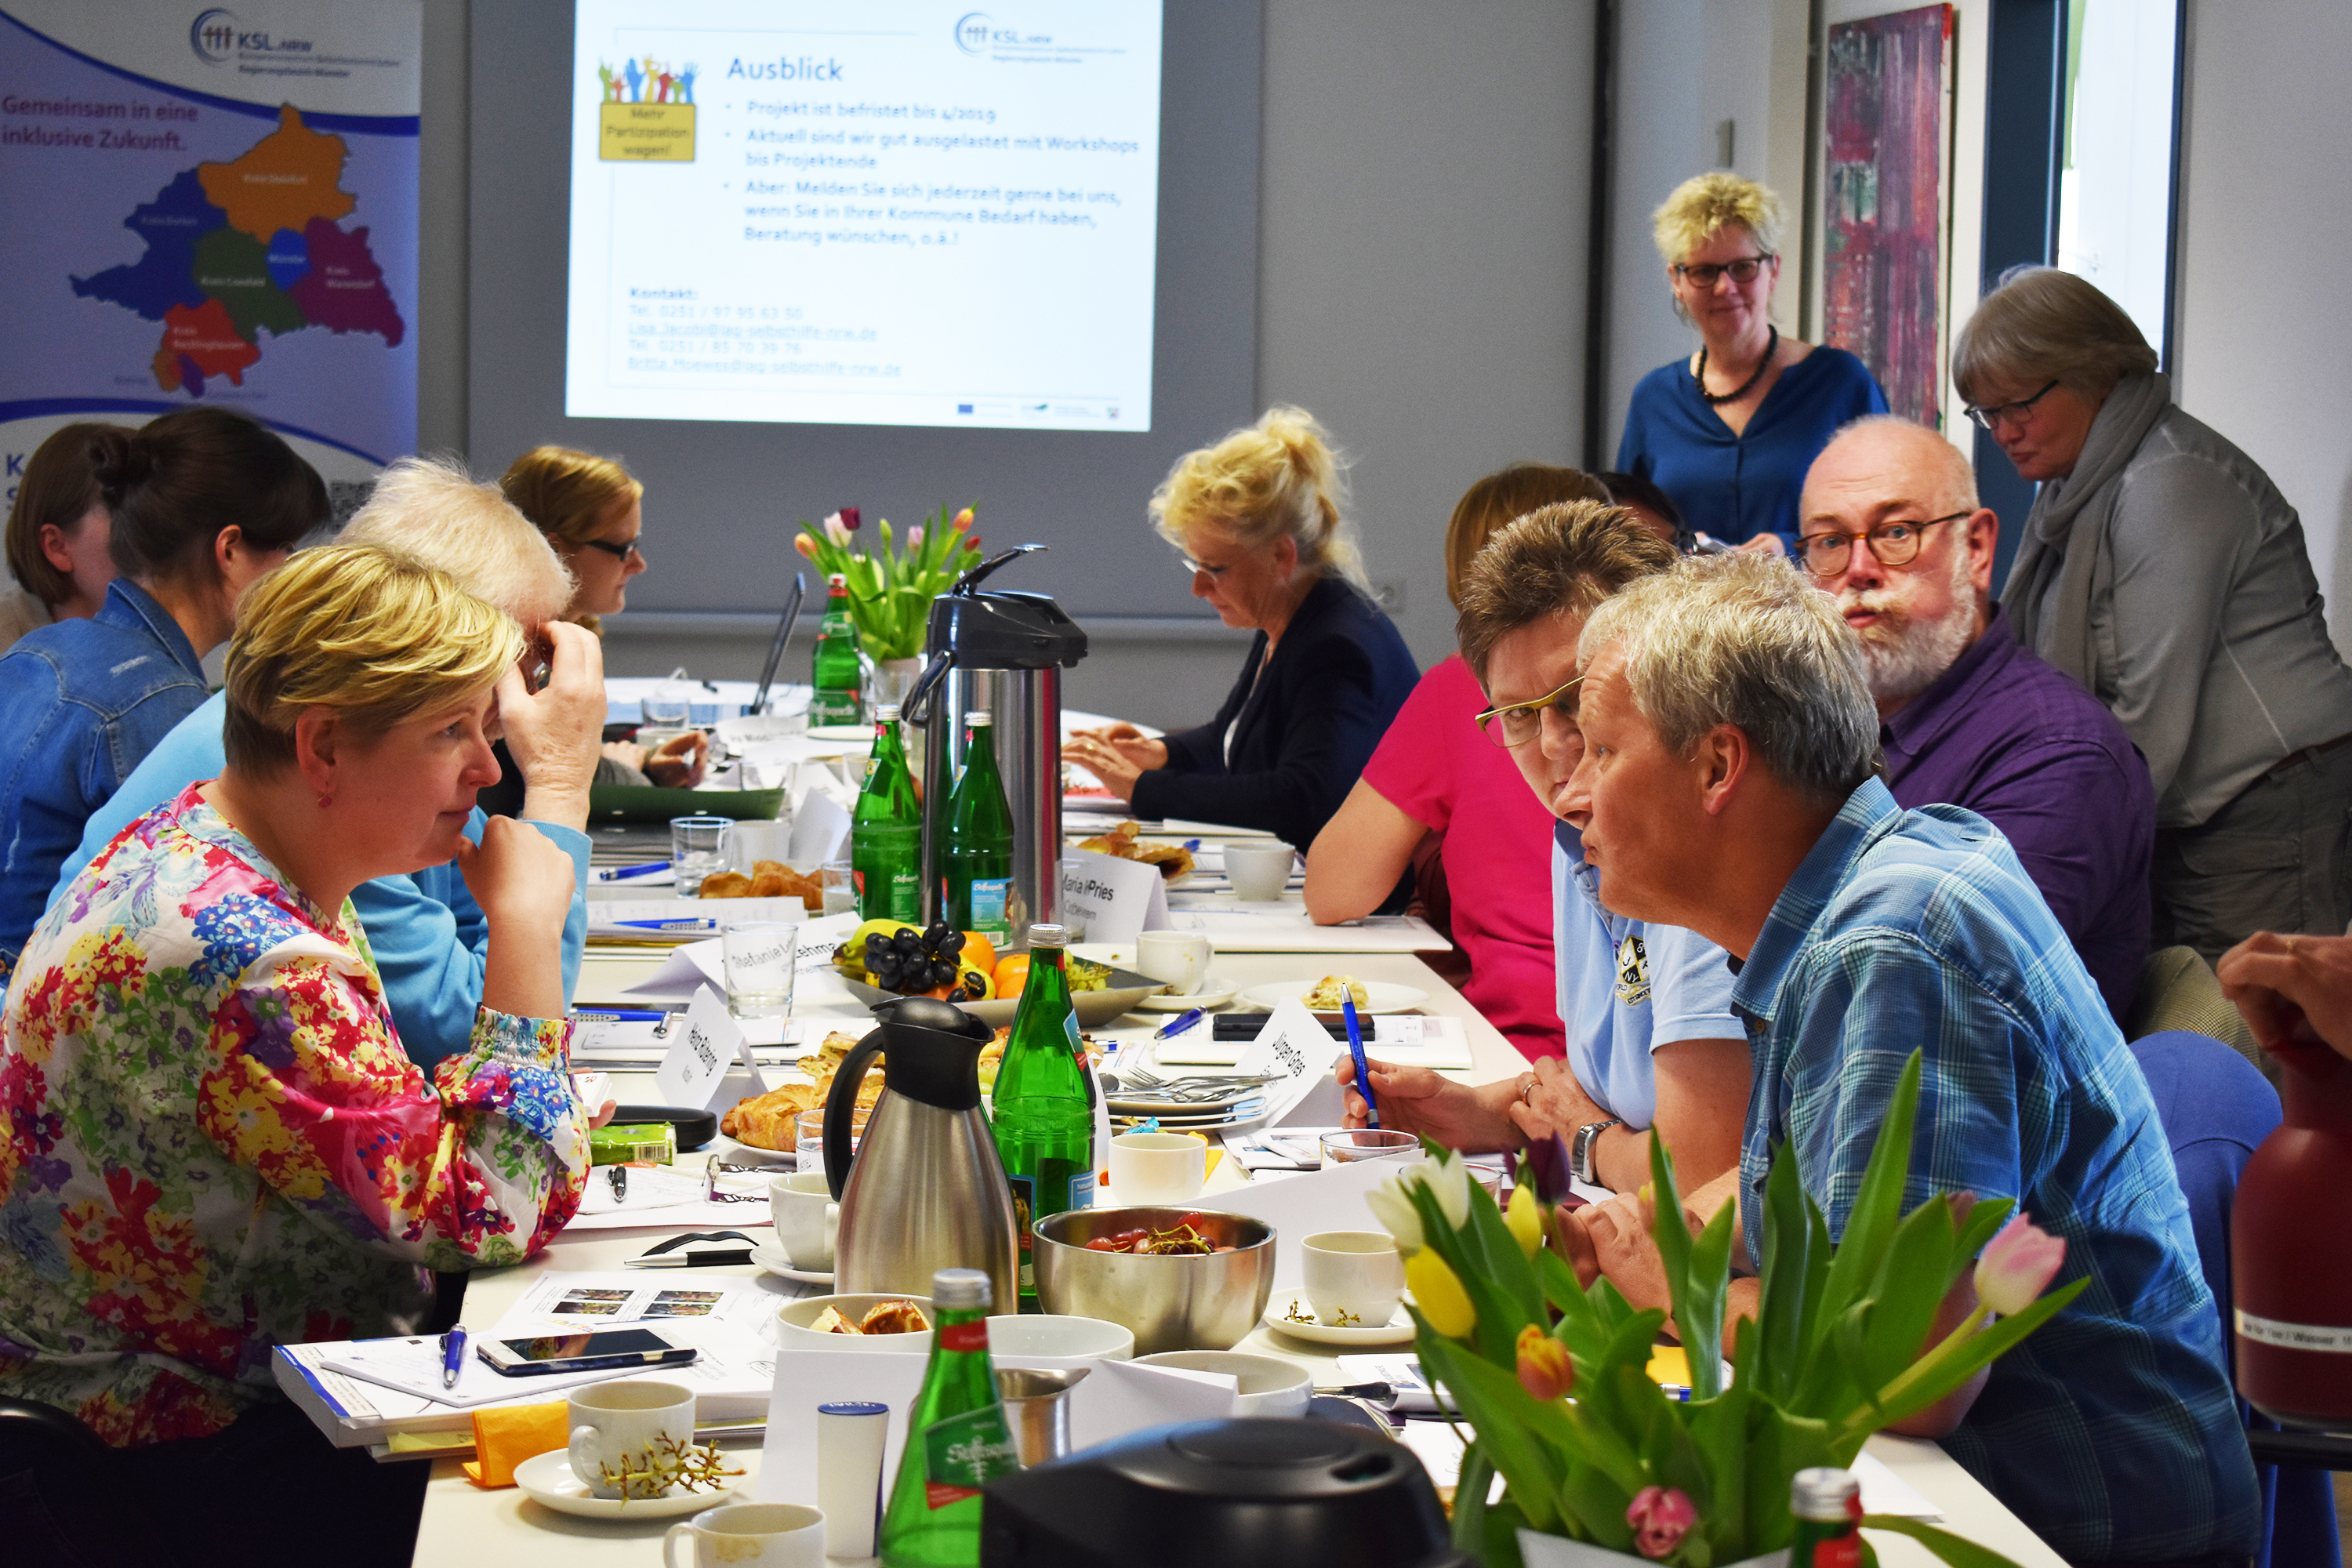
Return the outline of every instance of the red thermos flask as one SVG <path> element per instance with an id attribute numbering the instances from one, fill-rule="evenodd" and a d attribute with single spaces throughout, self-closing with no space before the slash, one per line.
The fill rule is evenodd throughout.
<path id="1" fill-rule="evenodd" d="M 2284 1425 L 2337 1429 L 2352 1428 L 2352 1062 L 2324 1045 L 2296 1043 L 2272 1048 L 2284 1068 L 2284 1120 L 2257 1150 L 2241 1175 L 2234 1204 L 2231 1241 L 2236 1373 L 2239 1391 L 2257 1410 Z"/>

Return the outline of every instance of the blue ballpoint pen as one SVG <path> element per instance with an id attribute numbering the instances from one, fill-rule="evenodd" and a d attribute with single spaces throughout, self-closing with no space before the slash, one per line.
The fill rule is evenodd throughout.
<path id="1" fill-rule="evenodd" d="M 1343 994 L 1343 1016 L 1355 1073 L 1355 1085 L 1366 1102 L 1369 1127 L 1378 1129 L 1381 1124 L 1371 1085 L 1356 1009 L 1351 994 Z"/>
<path id="2" fill-rule="evenodd" d="M 613 923 L 622 927 L 656 931 L 707 931 L 718 929 L 718 922 L 712 919 L 698 917 L 688 917 L 669 920 L 620 921 Z"/>
<path id="3" fill-rule="evenodd" d="M 467 1330 L 461 1323 L 454 1326 L 441 1337 L 444 1389 L 453 1388 L 457 1382 L 464 1363 L 467 1337 Z"/>
<path id="4" fill-rule="evenodd" d="M 615 881 L 643 877 L 671 869 L 673 863 L 667 861 L 626 867 L 604 868 L 595 873 L 596 879 L 603 881 Z"/>
<path id="5" fill-rule="evenodd" d="M 660 1023 L 671 1016 L 665 1010 L 620 1008 L 580 1008 L 572 1015 L 577 1020 L 621 1022 L 646 1022 Z"/>
<path id="6" fill-rule="evenodd" d="M 1163 1040 L 1182 1033 L 1190 1028 L 1204 1016 L 1204 1009 L 1193 1006 L 1154 1032 L 1153 1040 Z"/>

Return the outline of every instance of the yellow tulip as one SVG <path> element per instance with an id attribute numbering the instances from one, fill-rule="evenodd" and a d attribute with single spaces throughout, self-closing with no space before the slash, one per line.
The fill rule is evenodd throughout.
<path id="1" fill-rule="evenodd" d="M 1531 1184 L 1523 1183 L 1514 1189 L 1504 1217 L 1506 1225 L 1524 1255 L 1532 1258 L 1543 1245 L 1543 1225 L 1539 1204 Z"/>
<path id="2" fill-rule="evenodd" d="M 1516 1343 L 1516 1370 L 1519 1381 L 1532 1397 L 1544 1403 L 1562 1398 L 1573 1389 L 1575 1373 L 1565 1345 L 1531 1322 L 1523 1329 Z"/>
<path id="3" fill-rule="evenodd" d="M 1424 1319 L 1439 1334 L 1456 1339 L 1466 1339 L 1476 1324 L 1476 1311 L 1458 1278 L 1434 1249 L 1423 1248 L 1406 1259 L 1406 1281 Z"/>

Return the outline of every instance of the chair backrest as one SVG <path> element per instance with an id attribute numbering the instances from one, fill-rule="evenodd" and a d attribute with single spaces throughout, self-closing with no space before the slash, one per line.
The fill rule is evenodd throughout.
<path id="1" fill-rule="evenodd" d="M 2211 966 L 2197 950 L 2183 945 L 2157 950 L 2145 961 L 2137 996 L 2124 1021 L 2123 1032 L 2128 1040 L 2174 1031 L 2189 1031 L 2216 1038 L 2234 1049 L 2275 1086 L 2281 1070 L 2259 1046 L 2241 1014 L 2223 994 Z"/>

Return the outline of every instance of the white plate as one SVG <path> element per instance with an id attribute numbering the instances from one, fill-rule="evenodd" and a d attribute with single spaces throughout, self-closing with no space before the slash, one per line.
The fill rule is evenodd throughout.
<path id="1" fill-rule="evenodd" d="M 1362 981 L 1370 1000 L 1369 1005 L 1358 1007 L 1359 1015 L 1403 1013 L 1417 1008 L 1429 999 L 1426 991 L 1395 983 Z M 1242 994 L 1242 1000 L 1271 1011 L 1288 1001 L 1303 1001 L 1320 977 L 1317 976 L 1296 982 L 1268 984 L 1252 987 Z M 1318 1018 L 1336 1019 L 1342 1016 L 1338 1010 L 1318 1013 Z"/>
<path id="2" fill-rule="evenodd" d="M 874 736 L 871 725 L 812 725 L 805 732 L 808 739 L 824 742 L 862 742 L 870 744 Z"/>
<path id="3" fill-rule="evenodd" d="M 1144 996 L 1134 1005 L 1138 1011 L 1178 1013 L 1192 1008 L 1213 1009 L 1232 1001 L 1240 992 L 1237 983 L 1221 983 L 1201 992 L 1187 995 L 1177 995 L 1164 993 Z"/>
<path id="4" fill-rule="evenodd" d="M 751 1247 L 751 1262 L 763 1271 L 793 1281 L 831 1287 L 835 1278 L 832 1271 L 822 1272 L 800 1269 L 792 1265 L 789 1256 L 781 1247 L 761 1243 Z"/>
<path id="5" fill-rule="evenodd" d="M 726 1464 L 746 1471 L 722 1489 L 677 1490 L 658 1499 L 597 1499 L 572 1472 L 567 1451 L 558 1449 L 532 1457 L 515 1468 L 515 1483 L 532 1500 L 559 1511 L 589 1518 L 652 1520 L 690 1514 L 727 1503 L 750 1484 L 756 1474 L 758 1449 L 740 1449 L 726 1452 Z"/>
<path id="6" fill-rule="evenodd" d="M 1277 1332 L 1311 1342 L 1340 1345 L 1369 1346 L 1410 1342 L 1416 1332 L 1412 1318 L 1401 1302 L 1389 1324 L 1376 1327 L 1335 1327 L 1313 1321 L 1313 1310 L 1302 1289 L 1275 1291 L 1263 1318 L 1264 1326 Z M 1295 1321 L 1287 1315 L 1295 1305 L 1307 1321 Z"/>

